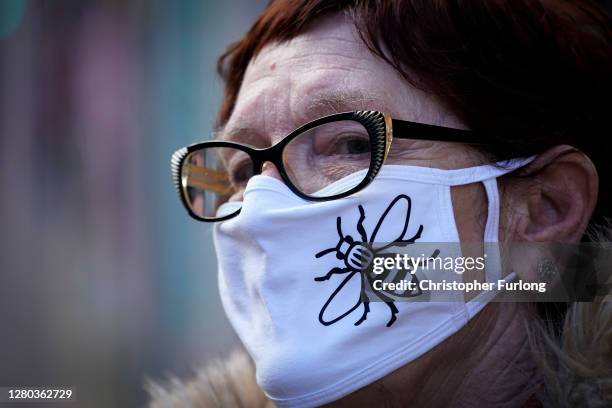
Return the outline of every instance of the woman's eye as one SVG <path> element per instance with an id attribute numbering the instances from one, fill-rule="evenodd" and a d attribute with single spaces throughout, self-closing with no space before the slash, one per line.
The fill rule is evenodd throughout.
<path id="1" fill-rule="evenodd" d="M 360 139 L 352 139 L 346 141 L 346 150 L 348 154 L 361 154 L 366 153 L 370 151 L 370 146 L 368 140 Z"/>
<path id="2" fill-rule="evenodd" d="M 334 155 L 358 155 L 368 153 L 370 152 L 370 144 L 369 140 L 361 136 L 340 136 L 334 139 L 332 144 L 327 150 L 327 154 Z"/>

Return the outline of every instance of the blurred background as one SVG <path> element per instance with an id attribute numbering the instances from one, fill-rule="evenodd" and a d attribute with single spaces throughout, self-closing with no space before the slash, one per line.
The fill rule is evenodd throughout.
<path id="1" fill-rule="evenodd" d="M 235 0 L 228 2 L 209 0 L 0 0 L 0 311 L 0 386 L 76 386 L 79 407 L 141 406 L 148 400 L 143 387 L 145 378 L 162 379 L 172 375 L 187 379 L 195 369 L 235 348 L 238 342 L 225 318 L 217 294 L 215 257 L 211 244 L 211 226 L 191 220 L 181 206 L 170 179 L 169 160 L 174 149 L 209 137 L 223 87 L 215 74 L 216 58 L 247 30 L 266 3 L 258 0 Z"/>

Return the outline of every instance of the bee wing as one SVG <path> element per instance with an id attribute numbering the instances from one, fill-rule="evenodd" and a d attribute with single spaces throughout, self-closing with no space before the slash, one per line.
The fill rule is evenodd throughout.
<path id="1" fill-rule="evenodd" d="M 397 241 L 401 241 L 406 233 L 410 217 L 411 207 L 411 198 L 404 194 L 396 196 L 383 213 L 372 233 L 370 240 L 370 244 L 377 242 L 384 243 L 393 243 Z M 387 245 L 386 244 L 384 248 L 376 248 L 378 251 L 392 245 Z"/>
<path id="2" fill-rule="evenodd" d="M 347 303 L 347 296 L 340 296 L 333 305 L 332 309 L 345 311 L 341 313 L 330 313 L 335 316 L 325 316 L 327 310 L 338 295 L 352 278 L 356 276 L 361 280 L 361 275 L 357 270 L 349 273 L 332 293 L 321 309 L 319 315 L 319 319 L 320 323 L 326 326 L 334 323 L 344 318 L 360 306 L 362 302 L 361 297 L 361 281 L 357 282 L 359 287 L 357 291 L 357 300 L 355 304 L 351 305 L 352 301 L 348 301 L 350 305 L 338 304 L 341 303 Z M 340 302 L 341 299 L 345 302 Z"/>

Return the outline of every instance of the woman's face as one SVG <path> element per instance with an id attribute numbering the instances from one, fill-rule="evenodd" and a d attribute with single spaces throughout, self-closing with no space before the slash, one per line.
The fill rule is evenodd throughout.
<path id="1" fill-rule="evenodd" d="M 248 66 L 232 115 L 220 134 L 221 139 L 241 142 L 260 147 L 270 146 L 301 125 L 322 116 L 343 111 L 376 110 L 388 113 L 394 118 L 456 128 L 465 127 L 452 113 L 445 109 L 434 97 L 408 85 L 389 65 L 372 54 L 361 41 L 349 21 L 333 16 L 324 19 L 305 33 L 287 42 L 267 46 Z M 484 159 L 469 146 L 450 143 L 395 139 L 388 159 L 398 163 L 447 169 L 467 167 L 483 163 Z M 481 241 L 486 214 L 486 196 L 481 186 L 472 185 L 453 189 L 453 202 L 461 238 L 465 241 Z M 265 165 L 263 174 L 279 177 L 275 167 Z"/>
<path id="2" fill-rule="evenodd" d="M 388 64 L 371 53 L 359 38 L 352 23 L 337 14 L 322 19 L 306 32 L 289 41 L 266 46 L 248 66 L 231 116 L 220 133 L 220 139 L 240 142 L 259 147 L 266 147 L 276 143 L 297 127 L 322 116 L 344 111 L 373 110 L 386 112 L 394 118 L 454 128 L 465 128 L 464 124 L 435 97 L 411 86 Z M 593 210 L 596 199 L 597 175 L 588 158 L 576 153 L 568 154 L 562 149 L 553 149 L 534 161 L 535 169 L 545 176 L 530 187 L 529 183 L 500 185 L 501 206 L 499 241 L 510 241 L 523 236 L 517 228 L 534 234 L 541 239 L 579 239 Z M 492 372 L 487 369 L 473 370 L 473 366 L 491 364 L 503 371 L 505 360 L 510 365 L 529 360 L 525 342 L 526 334 L 520 317 L 523 306 L 491 305 L 489 314 L 481 312 L 476 323 L 471 322 L 470 332 L 463 329 L 423 356 L 407 365 L 401 375 L 392 374 L 386 377 L 387 384 L 404 392 L 407 382 L 420 381 L 423 373 L 431 374 L 431 367 L 449 366 L 449 362 L 458 362 L 459 356 L 479 349 L 478 357 L 463 367 L 464 373 L 451 380 L 444 378 L 450 389 L 458 389 L 467 382 L 476 393 L 485 381 L 477 375 L 466 381 L 467 372 Z M 471 167 L 491 161 L 469 145 L 440 142 L 395 139 L 388 156 L 397 164 L 448 169 Z M 480 183 L 451 188 L 455 220 L 461 242 L 482 242 L 487 214 L 486 192 Z M 525 384 L 531 375 L 531 365 L 517 372 L 516 388 L 506 387 L 513 393 L 524 392 Z M 281 179 L 276 168 L 270 163 L 264 166 L 263 174 Z M 468 271 L 463 280 L 484 280 L 476 271 Z M 549 171 L 540 170 L 555 160 L 556 166 Z M 358 392 L 360 398 L 373 387 L 367 387 Z M 566 184 L 563 191 L 555 187 L 560 181 Z M 496 336 L 497 341 L 485 341 L 487 337 Z M 436 384 L 429 395 L 437 394 Z M 481 256 L 466 252 L 465 256 Z M 489 317 L 486 324 L 482 314 Z M 560 206 L 561 201 L 569 204 Z"/>

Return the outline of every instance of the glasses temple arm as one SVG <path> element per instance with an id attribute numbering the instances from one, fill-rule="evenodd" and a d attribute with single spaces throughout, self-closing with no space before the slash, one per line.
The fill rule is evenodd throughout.
<path id="1" fill-rule="evenodd" d="M 473 144 L 484 144 L 491 143 L 483 135 L 475 131 L 458 129 L 407 121 L 392 119 L 393 133 L 393 138 L 439 141 Z"/>

